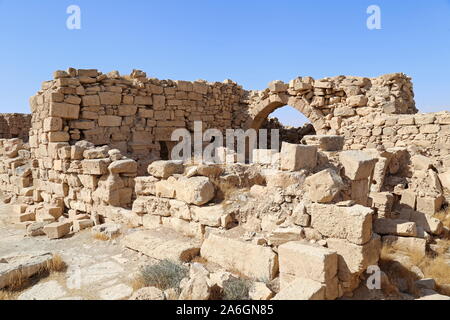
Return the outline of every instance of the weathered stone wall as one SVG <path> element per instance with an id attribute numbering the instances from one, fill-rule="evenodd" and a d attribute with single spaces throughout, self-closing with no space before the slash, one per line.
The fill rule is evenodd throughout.
<path id="1" fill-rule="evenodd" d="M 345 138 L 347 149 L 356 149 L 373 148 L 382 144 L 385 148 L 398 147 L 408 147 L 411 151 L 415 151 L 436 158 L 441 158 L 450 153 L 450 111 L 443 112 L 426 114 L 404 115 L 370 114 L 356 122 L 349 121 L 344 123 L 340 132 Z"/>
<path id="2" fill-rule="evenodd" d="M 130 76 L 122 77 L 116 72 L 102 74 L 95 70 L 79 70 L 71 69 L 67 72 L 63 71 L 55 71 L 55 80 L 44 82 L 41 91 L 30 100 L 33 113 L 32 128 L 30 132 L 30 145 L 36 157 L 46 157 L 45 149 L 49 142 L 68 142 L 73 143 L 80 140 L 86 140 L 97 145 L 107 145 L 140 160 L 156 159 L 160 156 L 161 143 L 169 142 L 165 147 L 170 150 L 171 134 L 175 128 L 184 128 L 193 129 L 193 122 L 197 120 L 203 121 L 204 128 L 217 128 L 221 130 L 233 127 L 232 121 L 233 111 L 240 108 L 240 101 L 244 91 L 232 81 L 221 83 L 208 83 L 204 81 L 193 82 L 149 79 L 142 71 L 134 71 Z"/>
<path id="3" fill-rule="evenodd" d="M 29 132 L 31 125 L 31 114 L 20 114 L 14 113 L 12 114 L 0 114 L 0 138 L 5 139 L 18 138 L 24 141 L 28 141 Z"/>

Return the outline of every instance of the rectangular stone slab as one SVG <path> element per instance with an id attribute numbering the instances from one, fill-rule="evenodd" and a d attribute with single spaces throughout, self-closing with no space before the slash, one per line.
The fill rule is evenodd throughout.
<path id="1" fill-rule="evenodd" d="M 199 254 L 200 250 L 201 242 L 197 240 L 183 236 L 172 230 L 167 228 L 157 228 L 157 229 L 138 231 L 128 235 L 122 240 L 122 244 L 126 247 L 143 253 L 148 256 L 159 260 L 163 260 L 165 259 L 175 261 L 189 262 L 193 258 Z"/>
<path id="2" fill-rule="evenodd" d="M 201 250 L 201 256 L 211 262 L 216 263 L 230 271 L 238 272 L 253 279 L 263 279 L 272 280 L 275 276 L 278 270 L 278 259 L 276 254 L 269 248 L 235 239 L 222 235 L 211 233 L 203 243 Z"/>

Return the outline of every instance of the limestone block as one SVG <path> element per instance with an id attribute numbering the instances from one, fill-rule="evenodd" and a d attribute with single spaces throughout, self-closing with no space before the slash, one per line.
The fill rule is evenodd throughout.
<path id="1" fill-rule="evenodd" d="M 362 151 L 345 151 L 340 153 L 339 159 L 344 168 L 345 172 L 345 176 L 352 180 L 360 180 L 368 178 L 372 175 L 375 165 L 377 161 L 377 158 L 371 156 L 367 153 Z"/>
<path id="2" fill-rule="evenodd" d="M 100 106 L 100 99 L 98 95 L 96 94 L 94 95 L 86 95 L 82 96 L 82 106 Z"/>
<path id="3" fill-rule="evenodd" d="M 407 254 L 416 253 L 420 255 L 419 257 L 425 257 L 426 253 L 426 240 L 417 238 L 407 237 L 401 237 L 389 235 L 390 236 L 382 236 L 382 242 L 383 246 L 388 246 L 393 249 Z"/>
<path id="4" fill-rule="evenodd" d="M 98 117 L 98 125 L 101 127 L 118 127 L 122 125 L 122 117 L 109 115 L 103 115 Z"/>
<path id="5" fill-rule="evenodd" d="M 302 227 L 296 226 L 290 226 L 292 227 L 280 228 L 282 227 L 272 230 L 268 237 L 268 241 L 269 245 L 275 246 L 279 246 L 285 243 L 293 241 L 298 241 L 303 239 L 304 237 L 304 232 Z"/>
<path id="6" fill-rule="evenodd" d="M 284 92 L 288 89 L 289 85 L 279 80 L 277 80 L 269 83 L 268 87 L 270 91 L 275 93 Z"/>
<path id="7" fill-rule="evenodd" d="M 146 255 L 155 259 L 162 260 L 166 259 L 175 261 L 188 262 L 198 255 L 200 248 L 200 241 L 191 238 L 185 237 L 168 228 L 156 228 L 158 229 L 138 231 L 132 233 L 123 238 L 122 242 L 125 247 L 141 252 Z"/>
<path id="8" fill-rule="evenodd" d="M 176 190 L 176 180 L 172 177 L 169 178 L 169 180 L 162 180 L 155 183 L 155 189 L 156 195 L 157 197 L 168 198 L 172 199 L 175 198 Z M 173 180 L 171 179 L 170 178 L 173 178 Z"/>
<path id="9" fill-rule="evenodd" d="M 44 119 L 43 126 L 44 132 L 54 132 L 61 131 L 63 128 L 63 121 L 61 118 L 57 117 L 50 117 Z"/>
<path id="10" fill-rule="evenodd" d="M 137 173 L 137 163 L 135 160 L 129 159 L 124 159 L 126 160 L 121 160 L 115 161 L 110 164 L 108 168 L 111 173 L 116 173 L 121 174 L 125 173 L 126 174 L 133 174 Z"/>
<path id="11" fill-rule="evenodd" d="M 298 171 L 302 169 L 312 169 L 316 167 L 317 163 L 317 147 L 313 146 L 298 145 L 289 143 L 283 142 L 280 156 L 281 160 L 281 169 L 289 171 Z"/>
<path id="12" fill-rule="evenodd" d="M 193 220 L 207 226 L 214 227 L 221 227 L 221 217 L 225 215 L 225 211 L 223 205 L 219 204 L 221 205 L 207 206 L 202 207 L 196 206 L 190 206 L 192 217 Z"/>
<path id="13" fill-rule="evenodd" d="M 68 132 L 60 131 L 56 132 L 49 132 L 48 134 L 48 138 L 49 142 L 66 142 L 70 140 L 70 136 Z"/>
<path id="14" fill-rule="evenodd" d="M 148 173 L 158 178 L 166 179 L 170 176 L 174 174 L 182 174 L 184 171 L 184 166 L 181 161 L 166 161 L 160 160 L 162 161 L 155 161 L 149 165 L 148 169 Z"/>
<path id="15" fill-rule="evenodd" d="M 268 300 L 272 298 L 273 296 L 273 292 L 269 289 L 265 283 L 261 282 L 257 282 L 253 283 L 249 291 L 249 298 L 252 300 Z"/>
<path id="16" fill-rule="evenodd" d="M 372 220 L 373 210 L 359 205 L 357 205 L 350 207 L 341 207 L 334 205 L 317 204 L 313 203 L 310 211 L 312 222 L 311 221 L 312 227 L 322 234 L 323 236 L 344 239 L 356 244 L 362 245 L 370 241 L 372 234 Z"/>
<path id="17" fill-rule="evenodd" d="M 56 103 L 54 102 L 50 104 L 50 108 L 49 115 L 51 117 L 56 117 L 66 119 L 77 119 L 79 118 L 80 106 L 78 105 L 69 104 L 65 103 Z"/>
<path id="18" fill-rule="evenodd" d="M 384 219 L 376 219 L 373 226 L 374 228 L 374 232 L 383 235 L 398 235 L 396 236 L 415 237 L 417 234 L 417 230 L 416 223 L 404 220 Z"/>
<path id="19" fill-rule="evenodd" d="M 358 276 L 364 272 L 370 265 L 377 265 L 381 249 L 381 237 L 375 234 L 368 243 L 364 245 L 357 245 L 346 240 L 331 238 L 327 239 L 327 245 L 329 249 L 337 252 L 338 258 L 338 278 L 343 282 L 349 282 L 356 276 Z"/>
<path id="20" fill-rule="evenodd" d="M 83 173 L 93 175 L 103 175 L 108 173 L 108 167 L 111 162 L 109 159 L 94 159 L 90 160 L 83 160 L 82 163 Z"/>
<path id="21" fill-rule="evenodd" d="M 216 263 L 228 270 L 240 273 L 253 279 L 264 279 L 273 280 L 278 271 L 278 259 L 276 254 L 269 248 L 246 242 L 221 235 L 210 233 L 207 239 L 205 239 L 201 248 L 201 256 L 211 262 Z M 252 261 L 252 263 L 247 262 Z"/>
<path id="22" fill-rule="evenodd" d="M 439 212 L 445 199 L 444 198 L 443 196 L 439 196 L 435 197 L 417 197 L 417 205 L 416 210 L 419 212 L 429 215 L 433 215 L 438 212 Z"/>
<path id="23" fill-rule="evenodd" d="M 94 221 L 90 219 L 82 219 L 80 220 L 77 219 L 73 220 L 73 230 L 74 232 L 78 232 L 85 229 L 90 228 L 94 226 Z"/>
<path id="24" fill-rule="evenodd" d="M 366 96 L 362 95 L 357 95 L 355 96 L 351 96 L 347 98 L 347 102 L 348 106 L 353 107 L 362 107 L 367 105 L 368 99 Z"/>
<path id="25" fill-rule="evenodd" d="M 280 291 L 272 300 L 325 300 L 325 293 L 326 289 L 325 285 L 319 282 L 310 279 L 298 278 L 291 283 L 288 287 Z"/>
<path id="26" fill-rule="evenodd" d="M 432 167 L 433 166 L 433 162 L 431 158 L 420 155 L 416 155 L 412 157 L 411 158 L 411 162 L 415 171 L 416 170 L 426 171 Z"/>
<path id="27" fill-rule="evenodd" d="M 43 228 L 44 233 L 51 239 L 57 239 L 61 238 L 70 233 L 70 229 L 72 225 L 72 222 L 71 222 L 65 221 L 67 222 L 57 222 L 51 223 L 47 225 Z"/>
<path id="28" fill-rule="evenodd" d="M 306 242 L 294 241 L 280 245 L 278 249 L 279 259 L 279 268 L 281 273 L 288 274 L 301 278 L 305 278 L 317 281 L 323 283 L 327 283 L 333 279 L 337 275 L 338 267 L 338 258 L 336 252 L 319 246 L 315 246 L 311 245 Z"/>
<path id="29" fill-rule="evenodd" d="M 185 220 L 173 217 L 162 217 L 161 220 L 163 226 L 171 229 L 185 236 L 199 239 L 203 238 L 204 231 L 204 227 L 199 223 L 194 222 L 190 222 Z"/>
<path id="30" fill-rule="evenodd" d="M 344 142 L 345 136 L 327 135 L 311 135 L 307 136 L 304 136 L 301 143 L 312 146 L 317 146 L 319 150 L 326 151 L 341 151 L 344 146 Z"/>
<path id="31" fill-rule="evenodd" d="M 138 196 L 142 195 L 146 196 L 151 195 L 155 195 L 156 193 L 156 183 L 160 180 L 152 176 L 147 176 L 149 177 L 136 177 L 135 180 L 135 191 Z"/>
<path id="32" fill-rule="evenodd" d="M 333 169 L 327 169 L 306 178 L 305 183 L 307 187 L 308 191 L 309 197 L 312 201 L 320 203 L 327 203 L 332 201 L 342 189 L 344 185 L 341 178 Z"/>
<path id="33" fill-rule="evenodd" d="M 207 203 L 214 198 L 215 194 L 215 190 L 214 186 L 207 177 L 193 177 L 191 178 L 180 179 L 176 185 L 176 198 L 189 204 L 199 205 L 199 206 Z"/>
<path id="34" fill-rule="evenodd" d="M 446 172 L 439 174 L 439 179 L 443 188 L 443 189 L 447 189 L 445 190 L 450 191 L 450 170 L 447 170 Z"/>
<path id="35" fill-rule="evenodd" d="M 104 105 L 120 105 L 122 101 L 122 95 L 118 93 L 108 92 L 100 92 L 99 95 L 101 104 Z"/>
<path id="36" fill-rule="evenodd" d="M 406 191 L 402 191 L 400 202 L 401 205 L 407 208 L 414 210 L 416 209 L 416 194 L 413 192 L 405 190 Z"/>

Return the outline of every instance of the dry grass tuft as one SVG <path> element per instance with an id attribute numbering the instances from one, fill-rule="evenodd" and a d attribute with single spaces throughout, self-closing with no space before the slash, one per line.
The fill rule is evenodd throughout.
<path id="1" fill-rule="evenodd" d="M 93 236 L 94 239 L 102 241 L 108 241 L 112 239 L 107 235 L 103 233 L 97 232 L 98 233 L 94 233 Z"/>
<path id="2" fill-rule="evenodd" d="M 39 271 L 34 275 L 30 277 L 24 274 L 20 271 L 13 272 L 10 277 L 9 283 L 12 283 L 5 289 L 0 291 L 0 300 L 9 300 L 13 299 L 14 295 L 28 287 L 42 278 L 48 277 L 50 274 L 58 272 L 64 272 L 67 268 L 67 264 L 63 260 L 61 256 L 56 253 L 45 265 L 41 267 Z"/>
<path id="3" fill-rule="evenodd" d="M 46 268 L 47 269 L 46 271 L 50 273 L 55 272 L 62 272 L 66 271 L 67 267 L 67 265 L 63 260 L 61 256 L 57 254 L 56 253 L 50 261 L 48 261 Z"/>
<path id="4" fill-rule="evenodd" d="M 13 293 L 9 292 L 10 291 L 0 290 L 0 301 L 10 300 L 14 300 L 14 296 Z"/>
<path id="5" fill-rule="evenodd" d="M 450 206 L 447 207 L 447 208 L 435 214 L 434 217 L 438 219 L 442 222 L 445 227 L 450 228 Z"/>
<path id="6" fill-rule="evenodd" d="M 198 256 L 194 257 L 191 261 L 193 263 L 198 263 L 206 265 L 208 262 L 205 258 L 200 256 Z"/>
<path id="7" fill-rule="evenodd" d="M 131 283 L 131 285 L 134 291 L 136 291 L 142 288 L 146 287 L 146 285 L 144 277 L 141 274 L 134 277 Z"/>
<path id="8" fill-rule="evenodd" d="M 173 288 L 178 288 L 182 279 L 189 275 L 189 269 L 177 262 L 173 262 L 168 260 L 164 260 L 152 265 L 144 267 L 141 271 L 141 275 L 143 279 L 143 282 L 147 288 L 147 286 L 153 286 L 158 288 L 162 290 Z"/>
<path id="9" fill-rule="evenodd" d="M 424 256 L 418 252 L 401 252 L 408 259 L 397 261 L 395 259 L 395 249 L 389 246 L 383 246 L 380 258 L 380 264 L 384 270 L 394 282 L 399 279 L 406 280 L 412 294 L 416 289 L 413 283 L 417 278 L 416 274 L 411 271 L 412 266 L 418 266 L 426 278 L 431 278 L 435 280 L 439 289 L 440 287 L 447 288 L 450 283 L 450 270 L 449 259 L 445 257 L 445 253 L 448 249 L 450 245 L 450 240 L 445 241 L 441 240 L 440 250 L 433 256 L 429 255 Z"/>

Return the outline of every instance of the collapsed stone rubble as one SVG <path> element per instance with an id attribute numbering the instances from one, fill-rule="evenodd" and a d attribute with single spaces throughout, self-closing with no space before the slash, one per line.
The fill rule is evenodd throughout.
<path id="1" fill-rule="evenodd" d="M 410 79 L 401 73 L 374 78 L 340 77 L 317 80 L 308 77 L 298 78 L 287 84 L 280 81 L 272 82 L 267 90 L 247 92 L 230 80 L 223 83 L 193 82 L 150 79 L 140 70 L 122 78 L 117 72 L 103 74 L 95 70 L 55 71 L 55 79 L 43 83 L 42 90 L 30 100 L 33 114 L 28 144 L 17 138 L 0 140 L 0 188 L 14 205 L 17 221 L 25 227 L 29 236 L 46 236 L 51 239 L 60 239 L 71 233 L 94 227 L 95 232 L 119 233 L 120 224 L 136 229 L 120 240 L 124 246 L 159 260 L 165 259 L 189 263 L 198 256 L 226 272 L 253 280 L 251 296 L 257 299 L 335 299 L 350 295 L 360 286 L 369 267 L 378 264 L 383 246 L 400 253 L 416 251 L 425 256 L 435 241 L 450 236 L 450 231 L 435 215 L 447 204 L 450 190 L 450 113 L 417 114 Z M 229 128 L 261 128 L 268 114 L 276 108 L 288 104 L 294 106 L 310 119 L 317 135 L 301 135 L 296 143 L 282 142 L 280 150 L 258 149 L 253 151 L 253 164 L 184 163 L 179 161 L 163 159 L 174 145 L 169 136 L 177 128 L 193 129 L 193 121 L 202 120 L 204 126 L 221 130 Z M 214 271 L 192 273 L 183 285 L 180 298 L 209 299 L 216 284 Z M 166 293 L 147 289 L 133 295 L 133 300 L 147 296 L 162 300 Z M 223 157 L 232 156 L 234 151 L 222 147 Z"/>

